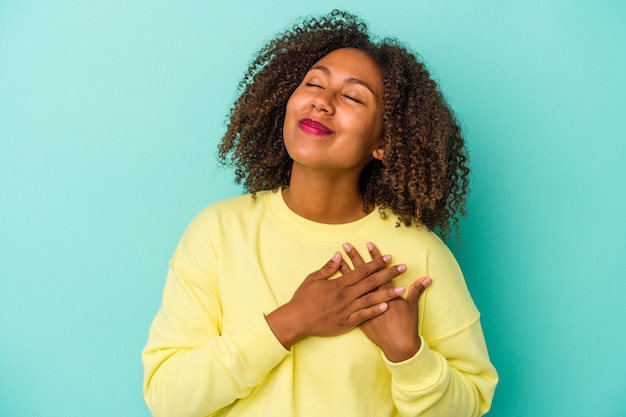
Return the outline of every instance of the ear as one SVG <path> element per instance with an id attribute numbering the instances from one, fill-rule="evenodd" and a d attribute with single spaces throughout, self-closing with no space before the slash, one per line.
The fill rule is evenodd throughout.
<path id="1" fill-rule="evenodd" d="M 382 143 L 378 148 L 374 150 L 372 154 L 375 159 L 382 160 L 384 155 L 384 151 Z"/>

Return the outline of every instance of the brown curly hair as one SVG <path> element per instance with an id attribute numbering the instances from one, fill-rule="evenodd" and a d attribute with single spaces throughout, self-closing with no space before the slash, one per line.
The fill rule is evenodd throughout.
<path id="1" fill-rule="evenodd" d="M 451 222 L 458 228 L 458 215 L 465 215 L 465 202 L 469 181 L 468 159 L 460 129 L 455 117 L 426 68 L 405 46 L 392 39 L 374 40 L 368 32 L 366 24 L 347 12 L 335 10 L 328 15 L 304 21 L 272 40 L 260 50 L 239 85 L 240 96 L 231 108 L 227 130 L 219 146 L 219 162 L 235 168 L 235 181 L 254 195 L 259 190 L 273 190 L 288 186 L 293 162 L 283 143 L 283 127 L 287 102 L 306 74 L 315 63 L 330 52 L 342 48 L 355 48 L 364 52 L 377 64 L 382 73 L 383 95 L 383 160 L 372 160 L 361 173 L 360 184 L 365 208 L 374 203 L 384 217 L 387 207 L 398 217 L 398 225 L 424 224 L 431 229 L 438 229 L 445 237 L 449 234 Z"/>

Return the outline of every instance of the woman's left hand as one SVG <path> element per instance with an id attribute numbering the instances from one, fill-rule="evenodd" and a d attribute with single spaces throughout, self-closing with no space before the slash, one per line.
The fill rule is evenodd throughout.
<path id="1" fill-rule="evenodd" d="M 392 362 L 401 362 L 414 356 L 421 347 L 421 340 L 418 334 L 418 299 L 424 291 L 432 282 L 430 278 L 424 277 L 415 281 L 409 288 L 406 299 L 399 297 L 388 302 L 388 310 L 382 314 L 358 325 L 366 336 L 382 350 L 388 360 Z M 344 249 L 351 260 L 355 268 L 365 264 L 358 251 L 348 244 L 344 244 Z M 374 244 L 368 243 L 369 254 L 374 259 L 382 256 Z M 352 269 L 343 261 L 340 271 L 343 275 Z M 393 287 L 392 282 L 380 288 Z"/>

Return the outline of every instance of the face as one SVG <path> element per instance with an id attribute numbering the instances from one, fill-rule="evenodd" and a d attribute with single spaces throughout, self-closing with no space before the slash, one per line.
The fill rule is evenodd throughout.
<path id="1" fill-rule="evenodd" d="M 382 75 L 376 64 L 364 53 L 358 50 L 345 48 L 333 51 L 314 64 L 290 98 L 287 104 L 283 133 L 285 145 L 289 154 L 294 161 L 294 170 L 301 167 L 344 173 L 352 172 L 358 175 L 372 158 L 382 159 L 381 139 L 382 125 Z"/>

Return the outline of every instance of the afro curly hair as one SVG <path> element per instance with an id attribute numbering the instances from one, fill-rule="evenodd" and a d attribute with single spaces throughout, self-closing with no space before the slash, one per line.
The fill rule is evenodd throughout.
<path id="1" fill-rule="evenodd" d="M 397 216 L 397 225 L 423 224 L 447 237 L 452 224 L 458 229 L 458 217 L 465 214 L 465 203 L 469 182 L 468 158 L 460 127 L 454 115 L 425 66 L 409 49 L 394 39 L 377 40 L 370 35 L 366 24 L 350 13 L 334 10 L 328 15 L 306 20 L 274 38 L 262 48 L 251 63 L 238 88 L 239 96 L 231 108 L 226 132 L 219 146 L 219 162 L 235 168 L 235 180 L 254 196 L 257 191 L 274 190 L 288 186 L 293 162 L 284 146 L 282 133 L 287 102 L 306 74 L 317 61 L 335 49 L 354 48 L 366 53 L 381 69 L 383 90 L 383 160 L 371 160 L 362 172 L 359 183 L 365 207 L 373 203 L 384 217 L 388 208 Z"/>

